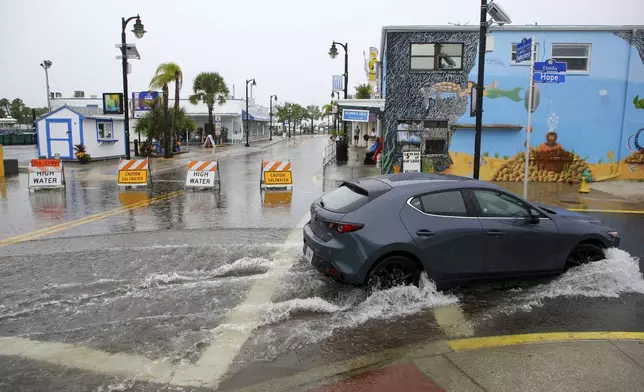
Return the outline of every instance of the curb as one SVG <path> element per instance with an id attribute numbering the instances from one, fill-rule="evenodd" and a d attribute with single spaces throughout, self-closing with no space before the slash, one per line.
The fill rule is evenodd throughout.
<path id="1" fill-rule="evenodd" d="M 368 371 L 380 369 L 391 365 L 415 361 L 424 358 L 440 357 L 448 354 L 500 347 L 528 345 L 542 343 L 559 343 L 579 341 L 635 341 L 644 342 L 644 332 L 624 332 L 567 332 L 508 335 L 433 341 L 380 351 L 355 358 L 310 369 L 285 377 L 272 379 L 259 383 L 236 389 L 236 392 L 285 391 L 317 387 L 329 381 L 336 382 L 353 377 Z"/>

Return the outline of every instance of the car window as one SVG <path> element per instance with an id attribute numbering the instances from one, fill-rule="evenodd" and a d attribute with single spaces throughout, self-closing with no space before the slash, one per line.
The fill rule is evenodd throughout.
<path id="1" fill-rule="evenodd" d="M 528 206 L 522 202 L 508 195 L 499 192 L 483 190 L 474 190 L 473 192 L 476 200 L 481 208 L 481 213 L 483 217 L 527 217 L 531 214 Z"/>
<path id="2" fill-rule="evenodd" d="M 364 194 L 358 189 L 353 189 L 346 185 L 342 185 L 342 186 L 322 196 L 319 203 L 324 209 L 335 212 L 350 212 L 355 210 L 360 207 L 368 201 L 368 195 Z"/>
<path id="3" fill-rule="evenodd" d="M 420 196 L 412 199 L 411 204 L 416 208 L 428 214 L 455 216 L 467 216 L 467 210 L 461 192 L 457 190 L 456 191 L 452 191 L 433 193 Z"/>

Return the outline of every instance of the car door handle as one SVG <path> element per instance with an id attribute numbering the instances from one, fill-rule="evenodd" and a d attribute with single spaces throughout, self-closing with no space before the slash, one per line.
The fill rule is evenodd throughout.
<path id="1" fill-rule="evenodd" d="M 488 232 L 487 230 L 487 235 L 490 236 L 495 237 L 499 237 L 505 235 L 505 232 L 498 230 L 489 230 Z"/>
<path id="2" fill-rule="evenodd" d="M 417 235 L 420 237 L 430 237 L 434 235 L 435 234 L 431 231 L 426 229 L 423 229 L 416 231 L 416 235 Z"/>

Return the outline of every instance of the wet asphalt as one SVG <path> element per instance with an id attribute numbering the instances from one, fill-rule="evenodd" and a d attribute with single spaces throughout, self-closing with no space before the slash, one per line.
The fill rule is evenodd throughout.
<path id="1" fill-rule="evenodd" d="M 575 269 L 555 278 L 503 282 L 437 292 L 431 283 L 423 281 L 420 288 L 400 288 L 368 296 L 363 289 L 335 284 L 320 276 L 301 257 L 301 242 L 285 242 L 317 196 L 337 185 L 335 180 L 326 182 L 321 168 L 322 154 L 327 138 L 301 138 L 263 148 L 251 148 L 220 161 L 222 188 L 217 191 L 184 191 L 174 197 L 43 235 L 32 240 L 0 247 L 0 337 L 18 337 L 35 341 L 70 343 L 114 353 L 136 354 L 158 362 L 196 364 L 209 346 L 226 345 L 212 332 L 229 325 L 229 313 L 243 304 L 253 286 L 278 274 L 278 284 L 271 296 L 263 301 L 261 318 L 234 326 L 250 332 L 221 379 L 218 390 L 233 390 L 366 354 L 421 342 L 462 337 L 543 332 L 582 331 L 644 331 L 644 281 L 642 277 L 644 248 L 644 215 L 591 213 L 621 232 L 623 251 L 613 251 L 605 261 Z M 153 189 L 120 191 L 115 184 L 114 167 L 108 165 L 96 176 L 77 169 L 64 192 L 27 193 L 25 174 L 5 181 L 0 205 L 0 240 L 99 213 L 110 211 L 183 189 L 184 167 L 155 174 Z M 138 380 L 115 374 L 103 374 L 0 354 L 0 390 L 174 391 L 207 390 Z M 260 159 L 291 159 L 295 185 L 292 193 L 266 194 L 259 189 Z M 289 268 L 279 268 L 277 253 L 289 260 Z"/>

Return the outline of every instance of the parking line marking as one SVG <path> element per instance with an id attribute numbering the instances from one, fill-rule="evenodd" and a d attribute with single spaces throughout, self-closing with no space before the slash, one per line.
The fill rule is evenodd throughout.
<path id="1" fill-rule="evenodd" d="M 172 384 L 183 385 L 206 386 L 216 389 L 219 383 L 228 370 L 234 359 L 253 332 L 255 328 L 239 328 L 244 324 L 254 324 L 260 321 L 263 312 L 259 306 L 271 300 L 277 286 L 282 277 L 275 274 L 264 279 L 258 280 L 251 286 L 244 301 L 229 312 L 221 332 L 213 330 L 212 343 L 202 354 L 201 358 L 197 361 L 196 366 L 192 365 L 179 366 L 171 380 Z M 302 229 L 310 218 L 308 211 L 286 238 L 284 245 L 302 242 Z M 276 261 L 276 265 L 272 269 L 288 269 L 296 261 L 287 259 L 287 251 L 283 247 L 270 258 Z"/>
<path id="2" fill-rule="evenodd" d="M 448 340 L 447 343 L 454 352 L 461 351 L 517 345 L 529 343 L 548 342 L 579 340 L 633 340 L 644 341 L 644 332 L 559 332 L 555 333 L 545 333 L 525 334 L 501 336 L 481 337 L 464 339 Z"/>
<path id="3" fill-rule="evenodd" d="M 586 212 L 607 213 L 629 214 L 644 214 L 644 210 L 626 210 L 598 209 L 588 209 L 574 208 L 570 208 L 569 211 L 578 212 Z"/>
<path id="4" fill-rule="evenodd" d="M 180 190 L 135 203 L 125 206 L 95 214 L 90 215 L 70 221 L 36 230 L 30 232 L 0 240 L 0 248 L 11 245 L 39 238 L 51 234 L 107 218 L 127 211 L 165 201 L 180 195 L 185 191 Z"/>
<path id="5" fill-rule="evenodd" d="M 448 306 L 439 307 L 432 309 L 437 323 L 440 328 L 448 338 L 457 337 L 469 337 L 474 335 L 474 329 L 471 323 L 467 320 L 463 311 L 460 306 L 456 304 L 453 304 Z"/>

